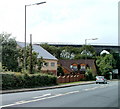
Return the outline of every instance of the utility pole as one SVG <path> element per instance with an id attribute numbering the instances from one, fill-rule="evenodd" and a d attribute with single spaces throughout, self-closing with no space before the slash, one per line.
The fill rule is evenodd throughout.
<path id="1" fill-rule="evenodd" d="M 25 45 L 24 52 L 24 72 L 26 72 L 26 4 L 25 6 L 25 43 L 24 47 Z"/>
<path id="2" fill-rule="evenodd" d="M 87 47 L 86 49 L 87 45 L 87 40 L 89 39 L 85 39 L 85 72 L 87 69 L 86 70 L 87 66 L 87 61 L 86 63 L 87 59 Z"/>
<path id="3" fill-rule="evenodd" d="M 32 34 L 30 34 L 30 74 L 34 73 L 33 72 L 33 68 L 32 59 Z"/>

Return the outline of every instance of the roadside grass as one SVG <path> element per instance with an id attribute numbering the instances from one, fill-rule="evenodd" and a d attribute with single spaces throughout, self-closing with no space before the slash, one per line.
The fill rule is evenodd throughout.
<path id="1" fill-rule="evenodd" d="M 60 83 L 57 85 L 63 85 L 70 84 L 74 84 L 79 83 L 86 82 L 88 81 L 76 81 L 78 82 L 74 82 L 64 83 Z"/>

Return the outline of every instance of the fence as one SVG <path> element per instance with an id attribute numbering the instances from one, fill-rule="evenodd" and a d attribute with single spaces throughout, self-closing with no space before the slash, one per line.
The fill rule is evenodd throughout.
<path id="1" fill-rule="evenodd" d="M 58 76 L 57 79 L 57 83 L 64 83 L 75 82 L 80 81 L 80 80 L 85 78 L 84 74 L 75 74 L 77 75 L 72 75 L 62 76 Z"/>

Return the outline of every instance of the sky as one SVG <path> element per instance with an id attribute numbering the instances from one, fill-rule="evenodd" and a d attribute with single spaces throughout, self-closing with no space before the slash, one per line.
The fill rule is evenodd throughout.
<path id="1" fill-rule="evenodd" d="M 45 4 L 37 5 L 27 6 L 26 15 L 26 22 L 27 38 L 27 42 L 29 42 L 29 39 L 31 33 L 32 35 L 32 41 L 35 42 L 45 42 L 64 43 L 81 44 L 85 44 L 85 39 L 91 39 L 87 40 L 87 44 L 106 45 L 118 45 L 118 1 L 120 0 L 1 0 L 0 7 L 0 33 L 4 32 L 11 33 L 13 38 L 14 37 L 15 37 L 17 41 L 24 42 L 25 26 L 25 5 L 27 5 L 41 2 L 46 1 L 46 3 Z M 93 38 L 99 38 L 96 40 L 91 40 Z"/>

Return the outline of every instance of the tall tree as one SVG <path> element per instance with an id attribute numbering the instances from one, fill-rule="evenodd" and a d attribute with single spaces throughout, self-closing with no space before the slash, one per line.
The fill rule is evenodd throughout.
<path id="1" fill-rule="evenodd" d="M 27 46 L 26 49 L 26 56 L 27 54 L 26 61 L 26 66 L 27 70 L 26 68 L 27 72 L 34 73 L 41 70 L 42 65 L 43 63 L 43 61 L 42 56 L 39 60 L 37 57 L 38 57 L 38 53 L 37 53 L 34 51 L 32 51 L 32 54 L 31 54 L 31 50 L 30 46 Z M 23 70 L 24 68 L 24 48 L 20 48 L 19 51 L 19 65 Z M 32 61 L 31 59 L 31 55 L 32 55 Z"/>
<path id="2" fill-rule="evenodd" d="M 90 45 L 83 45 L 80 49 L 81 53 L 91 56 L 95 56 L 96 53 L 94 47 Z"/>
<path id="3" fill-rule="evenodd" d="M 92 57 L 96 55 L 94 54 L 96 54 L 94 49 L 93 46 L 89 45 L 85 45 L 80 48 L 69 46 L 59 47 L 51 46 L 46 43 L 45 44 L 41 44 L 41 46 L 57 58 L 60 59 L 84 59 L 85 57 L 90 58 L 94 58 Z"/>
<path id="4" fill-rule="evenodd" d="M 46 43 L 44 44 L 39 45 L 42 47 L 53 55 L 57 58 L 59 59 L 60 58 L 60 54 L 62 50 L 61 47 L 59 47 L 51 46 Z"/>
<path id="5" fill-rule="evenodd" d="M 96 54 L 94 47 L 90 45 L 84 45 L 79 49 L 79 53 L 78 53 L 75 55 L 75 59 L 86 59 L 87 58 L 88 59 L 95 58 Z"/>
<path id="6" fill-rule="evenodd" d="M 0 40 L 2 47 L 2 65 L 3 69 L 5 66 L 7 70 L 16 71 L 18 71 L 18 53 L 17 44 L 15 40 L 15 38 L 11 38 L 11 34 L 5 33 L 1 33 L 0 36 Z"/>
<path id="7" fill-rule="evenodd" d="M 115 59 L 114 59 L 112 54 L 105 54 L 107 55 L 103 54 L 105 55 L 98 56 L 96 62 L 97 68 L 98 66 L 99 75 L 105 75 L 109 72 L 111 72 L 115 64 Z"/>

